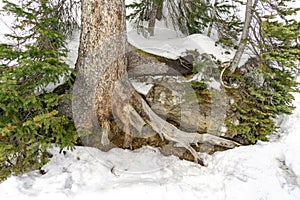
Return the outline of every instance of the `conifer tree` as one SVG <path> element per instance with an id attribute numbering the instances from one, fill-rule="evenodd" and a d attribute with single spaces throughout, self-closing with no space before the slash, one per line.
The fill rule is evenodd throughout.
<path id="1" fill-rule="evenodd" d="M 256 61 L 247 66 L 249 71 L 247 76 L 242 77 L 245 87 L 238 89 L 244 99 L 236 103 L 237 114 L 241 123 L 231 130 L 239 137 L 243 138 L 249 142 L 254 143 L 258 140 L 266 140 L 268 135 L 277 130 L 274 119 L 281 114 L 291 114 L 294 108 L 292 102 L 294 98 L 291 92 L 299 92 L 298 84 L 296 78 L 300 69 L 299 65 L 300 45 L 299 41 L 300 29 L 300 22 L 294 19 L 293 15 L 299 12 L 300 8 L 293 8 L 288 6 L 289 0 L 279 0 L 275 1 L 267 0 L 257 2 L 257 7 L 253 12 L 253 18 L 250 29 L 250 37 L 247 38 Z M 256 77 L 258 81 L 253 81 Z"/>
<path id="2" fill-rule="evenodd" d="M 242 23 L 236 15 L 237 7 L 233 4 L 226 1 L 215 1 L 214 5 L 211 5 L 211 2 L 206 0 L 193 0 L 189 1 L 181 0 L 141 0 L 140 3 L 134 2 L 126 7 L 133 9 L 133 13 L 127 16 L 127 18 L 133 21 L 138 28 L 138 31 L 144 27 L 143 23 L 148 22 L 148 29 L 149 35 L 154 35 L 155 19 L 160 19 L 161 12 L 157 11 L 167 10 L 168 16 L 163 16 L 172 22 L 171 26 L 185 34 L 188 35 L 196 33 L 204 33 L 206 30 L 211 37 L 211 32 L 214 27 L 218 34 L 219 42 L 227 46 L 232 46 L 237 43 L 239 32 L 241 32 L 241 27 Z"/>
<path id="3" fill-rule="evenodd" d="M 230 1 L 219 0 L 215 0 L 214 4 L 209 6 L 209 25 L 207 31 L 207 36 L 211 37 L 213 27 L 217 32 L 217 36 L 218 40 L 217 43 L 221 43 L 225 46 L 233 46 L 237 45 L 238 39 L 238 37 L 242 30 L 242 23 L 239 16 L 237 16 L 238 10 L 238 6 L 243 4 L 241 3 L 243 2 L 236 1 L 228 2 Z"/>
<path id="4" fill-rule="evenodd" d="M 203 33 L 204 31 L 208 26 L 208 24 L 210 20 L 209 12 L 211 7 L 209 1 L 197 0 L 193 0 L 189 1 L 179 0 L 178 3 L 175 1 L 169 1 L 166 3 L 169 11 L 172 22 L 175 27 L 178 27 L 181 32 L 188 35 L 190 34 L 199 33 Z"/>
<path id="5" fill-rule="evenodd" d="M 134 22 L 136 26 L 139 33 L 143 32 L 145 36 L 154 36 L 155 22 L 156 19 L 161 20 L 162 16 L 162 14 L 163 4 L 164 0 L 142 0 L 139 2 L 133 2 L 133 3 L 126 6 L 128 8 L 130 8 L 134 10 L 134 12 L 126 17 L 128 19 Z M 148 27 L 146 31 L 146 27 L 145 23 L 148 23 Z"/>
<path id="6" fill-rule="evenodd" d="M 12 26 L 13 33 L 6 35 L 8 43 L 4 44 L 0 44 L 0 180 L 4 179 L 11 174 L 16 175 L 32 169 L 37 169 L 44 165 L 47 160 L 48 156 L 47 150 L 53 146 L 53 144 L 58 144 L 61 148 L 73 146 L 75 141 L 75 129 L 69 119 L 59 113 L 56 109 L 58 102 L 63 96 L 51 93 L 47 89 L 48 83 L 57 83 L 61 76 L 68 77 L 71 72 L 69 67 L 64 63 L 63 58 L 66 56 L 67 50 L 65 46 L 65 40 L 66 36 L 62 34 L 59 24 L 52 7 L 48 0 L 32 0 L 24 1 L 19 5 L 4 0 L 3 11 L 15 17 L 15 22 Z"/>

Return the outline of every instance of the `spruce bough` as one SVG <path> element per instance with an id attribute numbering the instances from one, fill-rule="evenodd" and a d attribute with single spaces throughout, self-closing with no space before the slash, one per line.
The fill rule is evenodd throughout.
<path id="1" fill-rule="evenodd" d="M 58 20 L 53 14 L 53 9 L 48 0 L 28 0 L 19 5 L 5 1 L 4 11 L 14 16 L 16 20 L 12 28 L 13 33 L 5 35 L 10 43 L 6 44 L 0 44 L 0 181 L 11 175 L 17 175 L 33 169 L 38 169 L 46 163 L 49 157 L 47 150 L 56 144 L 63 148 L 69 148 L 74 146 L 76 140 L 75 129 L 73 125 L 68 118 L 60 114 L 56 109 L 59 99 L 64 96 L 47 91 L 47 86 L 51 83 L 58 83 L 60 77 L 69 77 L 71 73 L 69 66 L 62 60 L 66 56 L 67 50 L 65 46 L 65 36 L 59 28 Z"/>
<path id="2" fill-rule="evenodd" d="M 259 6 L 265 8 L 270 8 L 273 12 L 267 15 L 259 12 L 260 8 L 254 11 L 256 27 L 252 27 L 252 33 L 253 37 L 249 38 L 249 42 L 256 51 L 256 62 L 251 76 L 254 77 L 262 76 L 260 84 L 258 84 L 251 79 L 243 77 L 245 88 L 238 90 L 242 98 L 234 105 L 240 123 L 237 126 L 229 122 L 230 130 L 239 139 L 252 144 L 259 140 L 267 140 L 267 136 L 278 130 L 274 119 L 280 115 L 285 114 L 291 114 L 295 107 L 292 104 L 294 99 L 293 92 L 299 92 L 299 84 L 296 79 L 299 72 L 299 60 L 300 50 L 299 46 L 300 22 L 290 17 L 298 13 L 300 8 L 293 8 L 286 6 L 291 0 L 282 0 L 280 1 L 260 1 Z"/>

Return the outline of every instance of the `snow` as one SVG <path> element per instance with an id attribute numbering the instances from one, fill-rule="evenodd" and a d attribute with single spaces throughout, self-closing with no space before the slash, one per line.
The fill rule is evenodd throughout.
<path id="1" fill-rule="evenodd" d="M 270 200 L 300 200 L 300 158 L 298 154 L 300 150 L 300 94 L 295 94 L 295 101 L 296 109 L 294 114 L 284 119 L 281 128 L 280 138 L 267 142 L 260 142 L 256 145 L 240 147 L 223 152 L 219 152 L 212 155 L 200 154 L 207 166 L 207 168 L 194 163 L 181 160 L 173 156 L 166 157 L 161 154 L 158 149 L 151 147 L 146 147 L 133 151 L 116 148 L 104 153 L 97 149 L 88 147 L 78 147 L 73 151 L 66 151 L 60 155 L 58 147 L 51 150 L 53 156 L 48 164 L 42 168 L 47 173 L 43 175 L 36 170 L 19 176 L 12 176 L 0 184 L 0 200 L 37 199 L 59 199 L 63 200 L 80 199 L 132 199 L 179 200 L 183 199 L 196 200 L 202 199 L 217 200 L 238 200 L 242 199 L 249 200 L 257 199 Z M 230 59 L 230 55 L 224 54 L 225 50 L 215 46 L 212 40 L 202 35 L 194 35 L 187 37 L 183 37 L 168 29 L 160 29 L 155 36 L 147 39 L 129 31 L 129 41 L 133 44 L 155 54 L 175 58 L 187 49 L 196 49 L 200 52 L 213 53 L 218 59 L 225 60 Z M 69 46 L 73 50 L 70 57 L 74 62 L 77 56 L 75 52 L 78 46 L 77 38 Z M 135 88 L 140 88 L 142 92 L 148 89 L 149 85 L 143 85 L 137 83 Z"/>
<path id="2" fill-rule="evenodd" d="M 81 199 L 85 198 L 94 199 L 156 199 L 160 200 L 169 199 L 214 199 L 218 200 L 227 199 L 233 200 L 244 199 L 262 199 L 279 200 L 286 199 L 300 199 L 300 163 L 298 157 L 300 137 L 298 133 L 299 127 L 297 123 L 300 119 L 300 95 L 296 95 L 296 102 L 298 109 L 287 121 L 284 125 L 288 133 L 285 137 L 274 143 L 262 142 L 256 145 L 241 147 L 212 155 L 202 155 L 208 166 L 204 167 L 191 162 L 180 160 L 174 156 L 164 157 L 157 149 L 150 147 L 145 147 L 134 151 L 124 150 L 116 148 L 108 152 L 102 152 L 96 149 L 87 147 L 78 147 L 73 151 L 68 151 L 64 154 L 59 154 L 59 149 L 52 150 L 53 156 L 50 162 L 43 167 L 47 174 L 42 175 L 35 171 L 16 177 L 11 177 L 0 185 L 0 199 L 39 199 L 44 198 L 49 199 L 53 198 L 66 199 Z"/>
<path id="3" fill-rule="evenodd" d="M 156 20 L 155 35 L 150 37 L 146 36 L 142 34 L 138 34 L 136 29 L 128 22 L 127 25 L 128 35 L 127 33 L 129 43 L 138 48 L 146 52 L 156 55 L 165 57 L 171 59 L 177 59 L 181 56 L 184 56 L 187 50 L 193 50 L 197 49 L 200 54 L 207 53 L 205 54 L 213 55 L 217 61 L 226 62 L 232 60 L 235 54 L 235 50 L 228 48 L 226 49 L 216 44 L 214 40 L 207 36 L 202 34 L 193 34 L 185 37 L 183 34 L 171 28 L 166 27 L 166 23 Z M 246 52 L 242 57 L 239 66 L 243 65 L 251 55 L 251 52 Z"/>
<path id="4" fill-rule="evenodd" d="M 204 35 L 200 34 L 195 34 L 185 37 L 178 37 L 174 30 L 165 28 L 156 28 L 155 36 L 148 38 L 143 37 L 143 36 L 138 34 L 136 30 L 131 30 L 128 34 L 128 40 L 132 45 L 136 47 L 144 50 L 149 53 L 156 55 L 160 55 L 172 59 L 176 59 L 184 54 L 188 50 L 193 50 L 197 49 L 201 53 L 205 53 L 214 55 L 215 57 L 223 62 L 230 60 L 234 56 L 233 51 L 223 49 L 219 46 L 215 46 L 215 41 L 208 37 Z M 227 54 L 226 52 L 231 53 Z"/>
<path id="5" fill-rule="evenodd" d="M 152 87 L 155 85 L 151 84 L 147 84 L 142 82 L 138 82 L 134 80 L 131 80 L 131 83 L 135 90 L 139 93 L 145 95 L 147 95 Z"/>
<path id="6" fill-rule="evenodd" d="M 241 147 L 211 155 L 201 154 L 208 167 L 203 167 L 194 163 L 180 160 L 175 156 L 166 157 L 161 154 L 158 149 L 147 147 L 132 151 L 115 148 L 108 152 L 102 152 L 96 149 L 87 147 L 78 147 L 73 151 L 68 151 L 64 154 L 59 154 L 59 149 L 50 150 L 54 157 L 43 168 L 47 174 L 42 175 L 36 170 L 23 175 L 10 177 L 0 185 L 0 200 L 35 199 L 60 199 L 64 200 L 77 199 L 139 199 L 164 200 L 168 199 L 177 200 L 183 199 L 238 200 L 242 199 L 249 200 L 257 199 L 274 200 L 295 200 L 300 199 L 300 160 L 298 155 L 300 148 L 299 122 L 300 118 L 300 95 L 295 93 L 295 104 L 297 108 L 293 115 L 289 116 L 281 126 L 285 136 L 273 142 L 260 142 L 256 145 Z"/>
<path id="7" fill-rule="evenodd" d="M 1 27 L 0 36 L 0 43 L 8 42 L 7 41 L 7 40 L 4 36 L 4 34 L 10 34 L 14 31 L 10 28 L 9 24 L 10 25 L 13 23 L 14 19 L 13 17 L 9 15 L 5 15 L 4 13 L 0 12 L 0 27 Z M 1 0 L 0 2 L 0 11 L 1 11 L 2 8 L 4 4 Z"/>

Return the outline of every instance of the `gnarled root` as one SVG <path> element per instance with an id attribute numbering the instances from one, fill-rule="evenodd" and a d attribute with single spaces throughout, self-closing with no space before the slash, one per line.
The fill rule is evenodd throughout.
<path id="1" fill-rule="evenodd" d="M 229 86 L 224 83 L 223 78 L 224 73 L 230 66 L 230 62 L 226 62 L 222 63 L 222 66 L 223 68 L 220 74 L 220 82 L 222 86 L 228 89 L 236 89 L 240 86 Z"/>
<path id="2" fill-rule="evenodd" d="M 201 134 L 193 132 L 187 132 L 180 130 L 157 115 L 150 107 L 146 102 L 132 87 L 128 80 L 129 79 L 123 79 L 118 85 L 115 90 L 113 102 L 112 103 L 114 116 L 121 125 L 126 134 L 128 134 L 134 137 L 152 137 L 153 133 L 157 133 L 164 140 L 172 141 L 179 147 L 183 147 L 189 151 L 193 156 L 195 162 L 199 162 L 198 154 L 191 146 L 192 144 L 197 145 L 203 143 L 208 143 L 212 145 L 215 145 L 226 148 L 233 148 L 241 145 L 233 141 L 229 140 L 213 135 L 207 133 L 205 134 Z"/>

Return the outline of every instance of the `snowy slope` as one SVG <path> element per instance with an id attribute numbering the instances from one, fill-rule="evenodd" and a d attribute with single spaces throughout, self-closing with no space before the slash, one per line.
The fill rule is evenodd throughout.
<path id="1" fill-rule="evenodd" d="M 236 148 L 225 152 L 216 153 L 212 156 L 202 155 L 208 166 L 204 167 L 186 161 L 182 161 L 175 157 L 165 157 L 156 149 L 146 147 L 132 152 L 127 150 L 115 149 L 105 153 L 93 148 L 83 147 L 77 147 L 75 151 L 64 154 L 59 154 L 57 149 L 52 151 L 54 156 L 48 164 L 43 168 L 47 173 L 42 175 L 35 171 L 16 177 L 11 177 L 0 185 L 0 199 L 8 200 L 21 199 L 82 199 L 87 198 L 92 199 L 150 199 L 163 200 L 167 199 L 178 200 L 190 199 L 235 200 L 246 199 L 293 200 L 300 199 L 300 160 L 298 155 L 300 139 L 299 129 L 300 111 L 300 95 L 296 94 L 295 104 L 297 108 L 294 114 L 286 119 L 282 127 L 285 136 L 272 142 L 261 142 L 256 145 Z M 195 41 L 188 39 L 194 37 L 188 37 L 182 45 L 181 50 L 186 45 L 194 45 Z M 182 38 L 173 39 L 179 45 Z M 153 42 L 153 48 L 157 48 L 157 42 Z M 204 42 L 205 47 L 210 46 Z"/>
<path id="2" fill-rule="evenodd" d="M 300 151 L 300 127 L 299 123 L 300 117 L 300 94 L 295 94 L 296 98 L 295 103 L 297 107 L 293 115 L 289 116 L 281 126 L 283 137 L 272 142 L 261 142 L 256 145 L 237 148 L 223 152 L 216 153 L 212 156 L 201 154 L 208 166 L 203 167 L 193 163 L 180 160 L 174 156 L 168 157 L 161 155 L 157 149 L 147 147 L 134 151 L 115 149 L 105 153 L 93 148 L 85 147 L 78 147 L 72 152 L 68 151 L 64 154 L 59 154 L 57 149 L 52 150 L 53 156 L 48 164 L 43 167 L 46 173 L 42 175 L 35 171 L 16 177 L 10 177 L 0 185 L 0 200 L 36 199 L 87 199 L 91 200 L 98 199 L 128 199 L 183 200 L 187 199 L 192 200 L 206 199 L 213 200 L 238 200 L 242 199 L 249 200 L 257 199 L 270 200 L 295 200 L 300 199 L 300 159 L 298 155 Z M 228 59 L 224 53 L 224 50 L 214 46 L 211 40 L 201 35 L 194 35 L 185 38 L 170 30 L 161 28 L 156 36 L 148 39 L 140 37 L 133 32 L 128 33 L 130 42 L 142 48 L 164 56 L 179 56 L 185 49 L 196 48 L 201 52 L 214 53 L 221 59 Z M 76 52 L 78 42 L 74 39 L 69 47 Z M 75 60 L 76 56 L 73 52 L 70 56 L 70 61 Z"/>
<path id="3" fill-rule="evenodd" d="M 105 153 L 93 148 L 83 147 L 77 147 L 75 151 L 64 154 L 59 154 L 57 149 L 53 151 L 54 156 L 48 164 L 43 168 L 47 173 L 43 176 L 36 171 L 17 177 L 11 177 L 0 185 L 0 199 L 51 199 L 55 198 L 64 199 L 82 199 L 86 198 L 93 199 L 155 199 L 159 200 L 170 199 L 174 200 L 185 199 L 212 199 L 221 200 L 225 199 L 232 200 L 246 199 L 295 200 L 300 198 L 300 163 L 298 157 L 300 137 L 298 133 L 299 127 L 296 123 L 300 120 L 300 109 L 295 112 L 286 123 L 288 135 L 278 142 L 272 143 L 262 143 L 252 146 L 242 147 L 204 157 L 209 167 L 203 167 L 187 161 L 182 161 L 175 157 L 164 157 L 155 148 L 147 147 L 134 151 L 115 149 Z M 297 104 L 300 108 L 300 96 L 297 95 Z"/>

